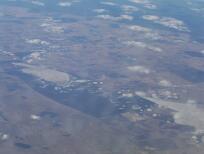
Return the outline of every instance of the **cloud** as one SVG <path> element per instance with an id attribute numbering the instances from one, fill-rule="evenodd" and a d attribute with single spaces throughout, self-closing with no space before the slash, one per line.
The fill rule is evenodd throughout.
<path id="1" fill-rule="evenodd" d="M 111 2 L 101 2 L 101 4 L 112 6 L 116 6 L 118 4 Z"/>
<path id="2" fill-rule="evenodd" d="M 147 0 L 128 0 L 131 2 L 141 4 L 148 4 L 151 3 Z"/>
<path id="3" fill-rule="evenodd" d="M 154 51 L 158 52 L 162 52 L 163 50 L 161 48 L 152 46 L 147 44 L 143 42 L 135 41 L 127 41 L 123 42 L 123 43 L 129 46 L 133 46 L 137 47 L 144 48 Z"/>
<path id="4" fill-rule="evenodd" d="M 129 20 L 133 20 L 133 17 L 129 15 L 121 15 L 120 18 L 123 19 Z"/>
<path id="5" fill-rule="evenodd" d="M 14 57 L 16 55 L 13 53 L 8 51 L 2 50 L 0 48 L 0 54 Z"/>
<path id="6" fill-rule="evenodd" d="M 123 43 L 129 46 L 135 46 L 143 48 L 146 48 L 147 46 L 148 45 L 143 42 L 133 41 L 127 41 Z"/>
<path id="7" fill-rule="evenodd" d="M 138 11 L 139 9 L 137 7 L 129 5 L 122 5 L 121 8 L 126 14 L 132 13 Z"/>
<path id="8" fill-rule="evenodd" d="M 136 25 L 130 25 L 132 26 L 128 26 L 128 29 L 135 31 L 142 32 L 151 32 L 151 29 L 144 27 Z"/>
<path id="9" fill-rule="evenodd" d="M 196 103 L 180 102 L 176 102 L 163 100 L 158 98 L 144 97 L 143 98 L 156 103 L 162 108 L 168 108 L 173 110 L 176 112 L 173 112 L 174 116 L 174 119 L 177 124 L 186 125 L 191 126 L 195 128 L 196 133 L 203 133 L 204 131 L 204 112 L 203 108 L 198 107 Z"/>
<path id="10" fill-rule="evenodd" d="M 159 91 L 159 97 L 166 99 L 178 99 L 178 95 L 175 93 L 168 90 L 163 90 Z"/>
<path id="11" fill-rule="evenodd" d="M 4 134 L 0 133 L 0 139 L 3 141 L 7 140 L 9 137 L 9 135 L 8 134 Z"/>
<path id="12" fill-rule="evenodd" d="M 139 33 L 143 33 L 145 38 L 155 40 L 163 39 L 162 38 L 157 32 L 155 32 L 151 29 L 144 27 L 136 25 L 129 25 L 131 26 L 127 26 L 127 28 L 138 33 L 139 31 Z"/>
<path id="13" fill-rule="evenodd" d="M 73 0 L 69 1 L 66 1 L 60 2 L 59 1 L 58 6 L 65 7 L 69 7 L 73 5 L 73 3 L 77 3 L 81 1 L 78 0 Z"/>
<path id="14" fill-rule="evenodd" d="M 199 15 L 204 16 L 203 14 L 204 12 L 204 8 L 202 4 L 198 4 L 198 3 L 192 1 L 191 3 L 190 1 L 188 2 L 187 3 L 189 7 L 189 9 L 190 9 L 195 12 L 201 14 Z M 201 1 L 200 0 L 200 2 L 201 2 Z"/>
<path id="15" fill-rule="evenodd" d="M 164 79 L 160 81 L 159 80 L 159 85 L 165 87 L 171 87 L 172 85 L 173 84 L 169 81 L 165 79 Z"/>
<path id="16" fill-rule="evenodd" d="M 140 96 L 146 96 L 146 93 L 142 91 L 135 91 L 135 95 Z"/>
<path id="17" fill-rule="evenodd" d="M 39 26 L 43 27 L 46 32 L 61 33 L 65 32 L 64 31 L 64 28 L 57 23 L 59 22 L 55 20 L 51 17 L 46 18 L 45 21 Z"/>
<path id="18" fill-rule="evenodd" d="M 108 11 L 104 9 L 103 9 L 94 9 L 93 12 L 99 13 L 103 13 Z"/>
<path id="19" fill-rule="evenodd" d="M 34 59 L 39 59 L 41 54 L 42 53 L 36 52 L 34 52 L 30 54 L 30 57 Z"/>
<path id="20" fill-rule="evenodd" d="M 68 7 L 72 5 L 72 3 L 70 2 L 59 2 L 58 5 L 62 7 Z"/>
<path id="21" fill-rule="evenodd" d="M 149 45 L 148 47 L 147 45 L 147 49 L 157 52 L 162 52 L 163 50 L 161 48 L 152 46 Z"/>
<path id="22" fill-rule="evenodd" d="M 50 43 L 49 42 L 38 39 L 26 39 L 26 43 L 37 45 L 49 45 Z"/>
<path id="23" fill-rule="evenodd" d="M 157 6 L 154 4 L 152 4 L 148 3 L 150 4 L 145 4 L 144 7 L 150 9 L 157 9 Z"/>
<path id="24" fill-rule="evenodd" d="M 158 7 L 156 5 L 147 0 L 128 0 L 131 2 L 138 4 L 142 4 L 145 8 L 150 9 L 155 9 Z"/>
<path id="25" fill-rule="evenodd" d="M 144 66 L 137 65 L 133 66 L 128 66 L 127 69 L 132 72 L 135 72 L 145 74 L 149 74 L 151 71 L 147 68 Z"/>
<path id="26" fill-rule="evenodd" d="M 33 120 L 40 120 L 40 116 L 38 116 L 33 114 L 29 116 L 31 117 L 30 118 Z"/>
<path id="27" fill-rule="evenodd" d="M 32 62 L 37 60 L 41 60 L 43 58 L 41 58 L 43 53 L 45 53 L 45 51 L 39 51 L 41 52 L 37 51 L 34 51 L 36 52 L 32 52 L 30 55 L 23 57 L 23 61 L 24 60 L 28 63 L 32 63 Z"/>
<path id="28" fill-rule="evenodd" d="M 116 16 L 106 15 L 99 15 L 96 17 L 103 19 L 116 21 L 123 20 L 133 20 L 133 17 L 129 15 L 123 15 L 115 17 Z"/>
<path id="29" fill-rule="evenodd" d="M 157 23 L 164 26 L 175 29 L 181 31 L 189 32 L 189 30 L 185 25 L 183 21 L 170 17 L 162 17 L 151 15 L 145 15 L 142 17 L 144 20 L 153 21 L 155 23 Z"/>
<path id="30" fill-rule="evenodd" d="M 32 4 L 40 6 L 45 6 L 45 4 L 43 2 L 39 1 L 31 1 Z"/>
<path id="31" fill-rule="evenodd" d="M 164 38 L 161 36 L 156 32 L 148 32 L 150 33 L 145 33 L 144 36 L 145 38 L 155 40 L 161 40 Z"/>
<path id="32" fill-rule="evenodd" d="M 134 96 L 133 93 L 124 93 L 123 92 L 122 97 L 125 97 L 130 98 Z"/>

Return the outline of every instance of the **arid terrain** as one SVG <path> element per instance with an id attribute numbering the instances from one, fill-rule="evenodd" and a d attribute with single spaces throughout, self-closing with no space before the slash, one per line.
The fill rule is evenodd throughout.
<path id="1" fill-rule="evenodd" d="M 204 2 L 200 0 L 163 1 L 157 0 L 123 0 L 119 1 L 113 0 L 72 0 L 68 1 L 28 0 L 1 0 L 0 5 L 0 146 L 0 154 L 204 154 L 204 148 L 204 52 L 204 31 L 202 27 L 204 23 Z"/>

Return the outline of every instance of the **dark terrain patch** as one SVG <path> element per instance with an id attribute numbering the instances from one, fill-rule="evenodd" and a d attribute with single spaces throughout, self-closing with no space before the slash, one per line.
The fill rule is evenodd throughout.
<path id="1" fill-rule="evenodd" d="M 18 142 L 14 144 L 16 145 L 15 146 L 22 149 L 30 149 L 32 146 L 28 144 Z"/>
<path id="2" fill-rule="evenodd" d="M 186 65 L 180 64 L 168 64 L 166 67 L 168 70 L 169 71 L 177 75 L 178 76 L 179 76 L 186 80 L 191 82 L 196 83 L 204 82 L 204 71 L 194 68 L 191 67 Z"/>
<path id="3" fill-rule="evenodd" d="M 44 111 L 40 113 L 40 117 L 47 117 L 51 118 L 55 118 L 59 115 L 57 113 L 48 111 Z"/>
<path id="4" fill-rule="evenodd" d="M 35 87 L 36 90 L 50 98 L 51 98 L 64 105 L 71 107 L 87 114 L 89 114 L 96 117 L 100 117 L 110 115 L 113 113 L 114 109 L 114 108 L 111 104 L 108 98 L 105 97 L 96 92 L 93 92 L 93 89 L 90 91 L 86 89 L 77 89 L 67 90 L 66 93 L 59 93 L 59 92 L 54 90 L 54 87 L 50 86 L 46 87 L 48 88 L 43 88 Z M 48 116 L 48 113 L 44 113 L 44 115 L 47 114 Z"/>
<path id="5" fill-rule="evenodd" d="M 201 52 L 187 51 L 185 53 L 190 56 L 193 57 L 199 58 L 203 58 L 204 57 L 204 53 L 203 55 Z"/>

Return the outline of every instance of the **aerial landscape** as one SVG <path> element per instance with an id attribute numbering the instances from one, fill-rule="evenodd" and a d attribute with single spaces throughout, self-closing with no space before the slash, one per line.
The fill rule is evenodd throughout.
<path id="1" fill-rule="evenodd" d="M 0 0 L 0 144 L 0 154 L 204 154 L 204 0 Z"/>

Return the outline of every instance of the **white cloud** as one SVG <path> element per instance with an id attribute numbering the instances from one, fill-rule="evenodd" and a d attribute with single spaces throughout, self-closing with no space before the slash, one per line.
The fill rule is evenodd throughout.
<path id="1" fill-rule="evenodd" d="M 162 52 L 163 50 L 161 48 L 152 46 L 147 44 L 143 42 L 135 41 L 127 41 L 123 42 L 123 43 L 129 46 L 133 46 L 142 48 L 146 48 L 146 49 L 158 52 Z"/>
<path id="2" fill-rule="evenodd" d="M 133 41 L 127 41 L 123 43 L 129 46 L 135 46 L 143 48 L 146 48 L 147 46 L 148 45 L 143 42 Z"/>
<path id="3" fill-rule="evenodd" d="M 163 50 L 161 48 L 152 46 L 149 45 L 147 48 L 147 49 L 157 52 L 162 52 Z"/>
<path id="4" fill-rule="evenodd" d="M 41 53 L 39 52 L 34 52 L 30 54 L 30 57 L 34 59 L 39 59 L 41 55 Z"/>
<path id="5" fill-rule="evenodd" d="M 151 101 L 156 103 L 161 107 L 169 108 L 175 111 L 174 113 L 174 117 L 175 121 L 177 124 L 188 125 L 196 128 L 196 133 L 203 133 L 204 131 L 204 112 L 203 108 L 198 107 L 195 103 L 178 102 L 166 101 L 161 99 L 148 97 L 142 97 L 144 98 Z"/>
<path id="6" fill-rule="evenodd" d="M 161 35 L 156 32 L 148 32 L 150 33 L 145 33 L 144 36 L 146 39 L 159 40 L 164 39 L 162 38 L 164 37 L 160 36 Z"/>
<path id="7" fill-rule="evenodd" d="M 24 60 L 28 63 L 32 63 L 32 62 L 37 60 L 41 60 L 43 58 L 41 58 L 43 53 L 45 53 L 45 51 L 42 52 L 41 50 L 41 52 L 37 51 L 33 52 L 29 55 L 24 57 L 23 60 Z"/>
<path id="8" fill-rule="evenodd" d="M 146 4 L 150 2 L 147 0 L 128 0 L 131 2 L 141 4 Z"/>
<path id="9" fill-rule="evenodd" d="M 50 43 L 49 42 L 38 39 L 26 39 L 26 43 L 38 45 L 49 45 Z"/>
<path id="10" fill-rule="evenodd" d="M 2 50 L 0 48 L 0 54 L 14 57 L 16 55 L 13 53 L 8 51 Z"/>
<path id="11" fill-rule="evenodd" d="M 127 14 L 135 12 L 139 10 L 137 7 L 129 5 L 122 5 L 121 7 L 123 11 Z"/>
<path id="12" fill-rule="evenodd" d="M 1 140 L 4 141 L 8 139 L 9 137 L 9 135 L 8 134 L 4 134 L 0 133 Z"/>
<path id="13" fill-rule="evenodd" d="M 144 27 L 136 25 L 129 25 L 131 26 L 127 26 L 127 28 L 133 31 L 143 33 L 145 38 L 155 40 L 163 39 L 162 38 L 157 32 L 155 32 L 151 29 Z"/>
<path id="14" fill-rule="evenodd" d="M 156 5 L 152 3 L 148 0 L 128 0 L 131 2 L 138 4 L 142 4 L 145 8 L 150 9 L 155 9 L 158 7 Z"/>
<path id="15" fill-rule="evenodd" d="M 160 81 L 159 80 L 159 85 L 165 87 L 171 87 L 172 85 L 173 84 L 169 81 L 165 79 L 164 79 Z"/>
<path id="16" fill-rule="evenodd" d="M 129 66 L 126 68 L 130 71 L 144 74 L 149 74 L 151 71 L 147 68 L 144 66 L 136 65 L 134 66 Z"/>
<path id="17" fill-rule="evenodd" d="M 144 14 L 143 19 L 152 21 L 156 21 L 160 19 L 160 17 L 159 16 L 151 15 L 145 15 Z"/>
<path id="18" fill-rule="evenodd" d="M 62 24 L 59 24 L 59 20 L 55 20 L 51 17 L 46 17 L 48 18 L 45 18 L 42 24 L 39 25 L 43 28 L 45 29 L 43 30 L 47 32 L 58 33 L 63 33 L 64 31 L 64 27 L 63 29 Z"/>
<path id="19" fill-rule="evenodd" d="M 115 17 L 116 16 L 104 15 L 99 15 L 96 17 L 103 19 L 116 21 L 123 20 L 133 20 L 133 17 L 129 15 L 123 15 Z"/>
<path id="20" fill-rule="evenodd" d="M 161 90 L 160 92 L 159 90 L 159 95 L 161 98 L 168 99 L 178 99 L 178 97 L 176 93 L 174 92 L 172 92 L 168 90 Z"/>
<path id="21" fill-rule="evenodd" d="M 72 3 L 70 2 L 59 2 L 58 5 L 62 7 L 68 7 L 72 5 Z"/>
<path id="22" fill-rule="evenodd" d="M 29 116 L 31 117 L 30 118 L 33 120 L 40 120 L 40 116 L 38 116 L 33 114 Z"/>
<path id="23" fill-rule="evenodd" d="M 120 18 L 123 19 L 129 20 L 133 20 L 133 17 L 129 15 L 121 15 Z"/>
<path id="24" fill-rule="evenodd" d="M 104 9 L 103 9 L 94 9 L 93 12 L 99 13 L 103 13 L 108 11 Z"/>
<path id="25" fill-rule="evenodd" d="M 123 92 L 122 97 L 125 97 L 130 98 L 134 96 L 133 93 L 124 93 Z"/>
<path id="26" fill-rule="evenodd" d="M 44 28 L 45 31 L 49 32 L 60 33 L 64 32 L 64 28 L 55 24 L 51 23 L 44 23 L 40 25 L 40 26 Z"/>
<path id="27" fill-rule="evenodd" d="M 40 6 L 44 6 L 45 4 L 43 2 L 39 1 L 31 1 L 32 4 Z"/>
<path id="28" fill-rule="evenodd" d="M 135 94 L 139 96 L 143 96 L 141 97 L 146 96 L 146 93 L 142 91 L 135 91 Z"/>
<path id="29" fill-rule="evenodd" d="M 144 27 L 136 25 L 130 25 L 132 26 L 128 26 L 128 29 L 135 31 L 142 32 L 151 32 L 151 29 Z"/>
<path id="30" fill-rule="evenodd" d="M 101 4 L 112 6 L 116 6 L 118 4 L 111 2 L 101 2 Z"/>
<path id="31" fill-rule="evenodd" d="M 157 9 L 157 6 L 154 4 L 145 4 L 144 7 L 150 9 Z"/>
<path id="32" fill-rule="evenodd" d="M 157 23 L 164 26 L 175 29 L 182 31 L 190 32 L 189 31 L 189 30 L 185 25 L 183 21 L 170 17 L 162 17 L 151 15 L 144 15 L 142 18 L 149 21 L 154 21 L 152 22 Z"/>

